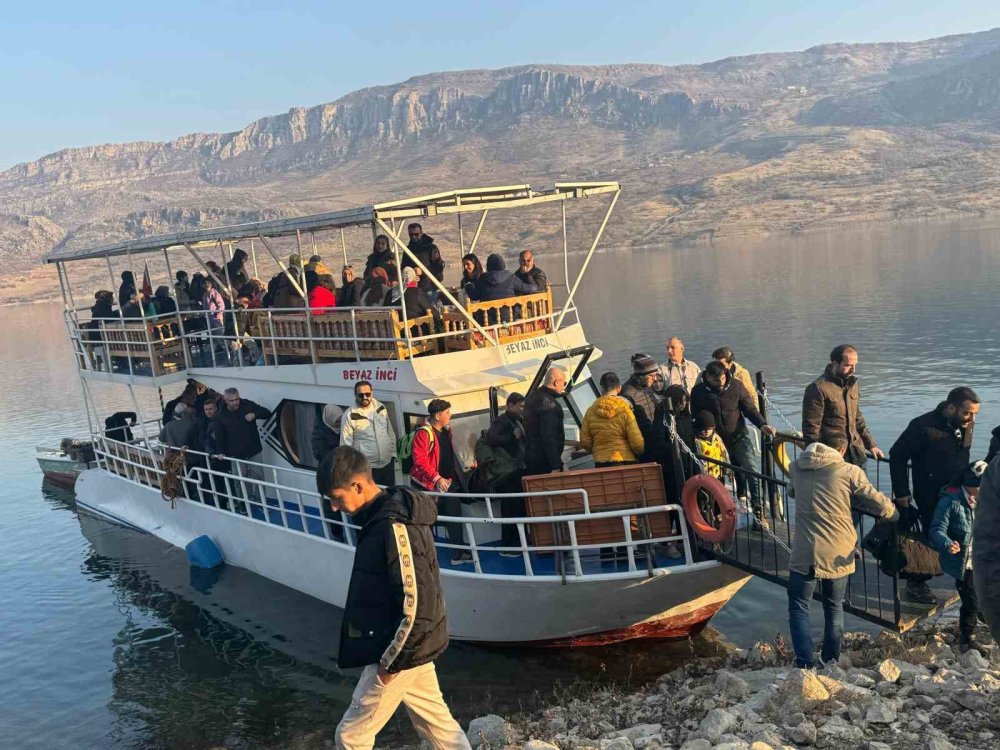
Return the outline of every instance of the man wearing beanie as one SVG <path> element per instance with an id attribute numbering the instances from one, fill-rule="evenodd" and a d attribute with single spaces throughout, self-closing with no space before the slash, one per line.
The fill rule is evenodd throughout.
<path id="1" fill-rule="evenodd" d="M 659 366 L 652 357 L 644 353 L 636 353 L 631 358 L 632 374 L 622 387 L 620 395 L 630 401 L 634 408 L 641 429 L 645 432 L 652 423 L 658 400 L 652 388 L 653 383 L 659 370 Z"/>
<path id="2" fill-rule="evenodd" d="M 975 647 L 974 633 L 979 614 L 979 602 L 974 582 L 972 552 L 972 533 L 981 480 L 988 465 L 982 461 L 977 461 L 967 466 L 954 486 L 945 487 L 940 494 L 928 533 L 929 542 L 939 553 L 942 570 L 956 579 L 956 587 L 961 599 L 959 618 L 959 650 L 963 653 Z"/>

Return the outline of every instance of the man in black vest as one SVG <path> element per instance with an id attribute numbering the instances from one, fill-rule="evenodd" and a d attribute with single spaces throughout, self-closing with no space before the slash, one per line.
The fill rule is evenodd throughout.
<path id="1" fill-rule="evenodd" d="M 317 470 L 317 490 L 335 512 L 345 511 L 360 528 L 341 628 L 338 664 L 341 668 L 364 667 L 350 704 L 336 730 L 336 746 L 342 750 L 371 749 L 376 736 L 403 702 L 419 734 L 441 750 L 470 750 L 468 739 L 444 702 L 433 662 L 449 645 L 444 602 L 432 529 L 438 514 L 433 500 L 418 490 L 402 486 L 381 488 L 375 483 L 369 463 L 359 451 L 343 445 L 325 457 Z"/>

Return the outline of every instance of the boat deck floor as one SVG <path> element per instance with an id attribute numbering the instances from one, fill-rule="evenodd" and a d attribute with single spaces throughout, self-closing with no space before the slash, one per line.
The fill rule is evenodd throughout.
<path id="1" fill-rule="evenodd" d="M 784 585 L 788 578 L 789 555 L 771 535 L 748 526 L 738 529 L 733 541 L 724 547 L 717 547 L 709 552 L 721 561 L 774 582 Z M 856 569 L 848 581 L 846 609 L 856 615 L 885 624 L 895 621 L 893 581 L 891 577 L 883 573 L 870 553 L 864 552 L 856 561 Z M 935 615 L 958 601 L 959 597 L 950 577 L 940 576 L 927 582 L 936 600 L 936 604 L 924 604 L 908 600 L 905 591 L 905 581 L 899 580 L 900 614 L 895 626 L 901 632 L 908 630 L 927 618 Z M 771 532 L 786 546 L 791 547 L 792 527 L 785 521 L 771 520 Z"/>
<path id="2" fill-rule="evenodd" d="M 266 518 L 264 509 L 258 504 L 250 504 L 250 514 L 254 519 L 324 538 L 323 519 L 318 508 L 311 506 L 302 506 L 305 513 L 305 530 L 299 504 L 287 501 L 282 504 L 287 513 L 282 513 L 282 507 L 277 498 L 268 497 Z M 483 574 L 496 575 L 528 575 L 523 556 L 507 557 L 488 548 L 502 546 L 499 541 L 481 543 L 479 553 L 480 567 Z M 624 548 L 620 548 L 617 553 L 610 548 L 603 556 L 601 550 L 580 551 L 582 574 L 622 573 L 629 571 L 628 559 Z M 561 575 L 558 556 L 554 554 L 543 554 L 531 552 L 529 556 L 533 575 L 556 576 Z M 452 548 L 437 546 L 439 564 L 442 569 L 473 573 L 475 567 L 471 561 L 456 566 L 451 564 Z M 663 549 L 655 548 L 652 552 L 651 567 L 658 568 L 684 565 L 684 558 L 669 558 Z M 567 576 L 572 576 L 576 573 L 572 559 L 568 554 L 565 558 L 564 569 Z M 646 558 L 638 551 L 635 560 L 636 568 L 641 571 L 647 568 Z M 441 544 L 447 544 L 447 538 L 441 533 L 435 533 L 435 540 Z M 330 533 L 331 539 L 337 526 L 330 523 Z"/>

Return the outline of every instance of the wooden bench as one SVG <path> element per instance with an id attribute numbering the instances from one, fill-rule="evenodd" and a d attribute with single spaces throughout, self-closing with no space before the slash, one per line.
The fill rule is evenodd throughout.
<path id="1" fill-rule="evenodd" d="M 408 347 L 405 338 L 405 328 L 395 309 L 383 308 L 370 308 L 351 311 L 347 310 L 336 310 L 317 315 L 274 313 L 268 315 L 266 310 L 256 311 L 252 335 L 259 340 L 266 362 L 275 363 L 278 356 L 304 357 L 310 359 L 314 349 L 317 360 L 354 360 L 357 354 L 364 360 L 402 360 L 426 353 L 438 352 L 436 340 L 414 342 Z M 434 320 L 431 314 L 407 320 L 411 338 L 421 337 L 434 332 Z"/>
<path id="2" fill-rule="evenodd" d="M 527 517 L 537 517 L 580 514 L 585 512 L 582 494 L 571 490 L 583 490 L 587 492 L 590 513 L 667 505 L 661 467 L 656 462 L 618 467 L 591 469 L 527 476 L 522 479 L 525 493 L 566 490 L 566 495 L 530 496 L 526 498 Z M 601 544 L 610 546 L 627 542 L 622 517 L 610 517 L 575 522 L 577 544 Z M 671 536 L 671 529 L 668 513 L 653 513 L 631 516 L 630 526 L 633 541 Z M 538 523 L 531 526 L 534 544 L 538 546 L 569 545 L 568 525 L 564 523 Z"/>
<path id="3" fill-rule="evenodd" d="M 158 489 L 160 488 L 160 466 L 158 461 L 145 446 L 129 444 L 108 440 L 102 441 L 101 445 L 108 454 L 105 458 L 107 469 L 113 473 L 139 482 Z"/>
<path id="4" fill-rule="evenodd" d="M 136 360 L 149 360 L 153 376 L 163 375 L 183 367 L 183 339 L 175 333 L 176 321 L 164 320 L 146 323 L 140 320 L 100 319 L 91 322 L 88 328 L 82 331 L 82 338 L 92 366 L 96 363 L 95 356 L 105 354 L 113 358 L 120 357 Z"/>
<path id="5" fill-rule="evenodd" d="M 483 302 L 468 302 L 465 308 L 468 313 L 493 335 L 500 344 L 538 336 L 552 331 L 553 324 L 552 317 L 553 309 L 551 288 L 543 292 Z M 490 345 L 461 312 L 447 310 L 442 314 L 445 332 L 449 334 L 444 340 L 447 351 L 474 349 Z"/>

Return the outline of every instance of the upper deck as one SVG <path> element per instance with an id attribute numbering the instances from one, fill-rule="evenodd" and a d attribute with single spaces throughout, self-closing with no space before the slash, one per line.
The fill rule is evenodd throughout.
<path id="1" fill-rule="evenodd" d="M 617 182 L 557 183 L 552 189 L 535 191 L 527 184 L 453 191 L 309 216 L 198 230 L 120 242 L 90 249 L 56 248 L 45 260 L 56 265 L 64 297 L 66 325 L 79 369 L 86 378 L 160 386 L 186 378 L 191 372 L 208 368 L 403 361 L 490 348 L 505 362 L 508 351 L 551 345 L 540 341 L 579 321 L 573 299 L 621 192 Z M 273 263 L 302 300 L 307 300 L 304 260 L 310 249 L 302 243 L 305 234 L 315 254 L 317 234 L 339 232 L 345 267 L 349 264 L 344 229 L 365 226 L 388 240 L 395 259 L 395 284 L 403 286 L 402 265 L 412 265 L 432 282 L 438 310 L 410 319 L 404 307 L 340 307 L 319 312 L 306 307 L 229 307 L 219 315 L 199 308 L 152 316 L 142 309 L 125 318 L 120 310 L 94 317 L 89 306 L 76 304 L 68 264 L 104 260 L 113 285 L 118 285 L 111 259 L 121 262 L 140 285 L 135 263 L 138 256 L 162 257 L 168 289 L 172 290 L 171 253 L 195 260 L 209 279 L 233 300 L 238 290 L 230 282 L 228 266 L 236 242 L 250 241 L 254 276 L 258 275 L 258 258 Z M 537 293 L 484 302 L 470 301 L 461 289 L 438 280 L 400 237 L 409 220 L 429 223 L 440 217 L 456 216 L 459 253 L 474 253 L 490 211 L 554 204 L 561 209 L 564 284 L 549 287 Z M 570 277 L 565 205 L 569 200 L 610 194 L 611 199 L 574 280 Z M 471 241 L 467 245 L 461 217 L 473 213 L 478 219 Z M 278 254 L 283 242 L 295 250 L 287 265 Z M 223 263 L 221 267 L 202 256 L 217 252 Z M 143 257 L 144 280 L 149 278 L 149 261 Z"/>

